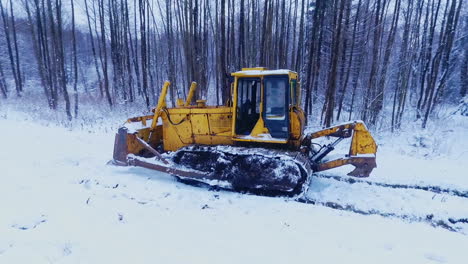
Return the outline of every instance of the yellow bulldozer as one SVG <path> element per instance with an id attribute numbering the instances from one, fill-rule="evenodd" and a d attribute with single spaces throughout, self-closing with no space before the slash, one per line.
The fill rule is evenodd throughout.
<path id="1" fill-rule="evenodd" d="M 306 115 L 300 105 L 301 99 L 301 91 L 297 73 L 289 70 L 271 70 L 258 68 L 248 68 L 232 73 L 231 98 L 225 105 L 207 107 L 205 99 L 192 102 L 197 84 L 193 82 L 186 100 L 178 99 L 175 107 L 169 108 L 166 104 L 166 96 L 171 82 L 165 81 L 157 105 L 153 110 L 154 114 L 129 118 L 116 134 L 113 157 L 113 164 L 125 166 L 138 166 L 171 174 L 185 181 L 198 182 L 238 191 L 265 194 L 282 194 L 291 195 L 302 193 L 309 184 L 312 173 L 350 164 L 356 168 L 347 175 L 366 178 L 376 166 L 376 156 L 377 146 L 373 138 L 362 121 L 352 121 L 311 133 L 304 133 Z M 351 138 L 349 153 L 337 159 L 328 160 L 327 156 L 344 138 Z M 331 137 L 335 139 L 329 144 L 319 145 L 313 141 L 321 137 Z"/>

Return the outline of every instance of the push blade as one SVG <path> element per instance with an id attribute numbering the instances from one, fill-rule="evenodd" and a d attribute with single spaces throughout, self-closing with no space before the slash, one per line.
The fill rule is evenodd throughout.
<path id="1" fill-rule="evenodd" d="M 354 160 L 351 164 L 356 167 L 355 168 L 354 170 L 347 174 L 350 176 L 359 177 L 369 177 L 369 176 L 372 171 L 376 166 L 376 163 L 375 158 L 367 158 L 365 159 L 360 159 Z"/>

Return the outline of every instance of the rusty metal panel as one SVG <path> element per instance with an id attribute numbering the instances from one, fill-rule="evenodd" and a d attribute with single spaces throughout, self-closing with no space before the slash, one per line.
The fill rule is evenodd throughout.
<path id="1" fill-rule="evenodd" d="M 197 172 L 192 170 L 188 171 L 183 170 L 168 166 L 165 166 L 153 163 L 148 162 L 138 159 L 133 159 L 133 158 L 128 160 L 129 165 L 141 167 L 151 169 L 170 174 L 176 176 L 187 178 L 204 179 L 205 179 L 209 180 L 209 176 L 206 174 L 201 172 Z"/>
<path id="2" fill-rule="evenodd" d="M 126 164 L 127 160 L 128 151 L 127 144 L 127 128 L 123 127 L 122 127 L 120 128 L 119 128 L 118 132 L 115 136 L 114 147 L 113 158 L 115 162 Z"/>

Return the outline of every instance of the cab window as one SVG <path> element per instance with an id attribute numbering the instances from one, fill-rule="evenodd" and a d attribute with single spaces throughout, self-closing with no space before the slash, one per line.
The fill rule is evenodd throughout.
<path id="1" fill-rule="evenodd" d="M 296 106 L 298 104 L 297 99 L 298 99 L 297 92 L 297 80 L 293 79 L 292 81 L 291 79 L 290 86 L 291 95 L 290 100 L 290 104 Z"/>
<path id="2" fill-rule="evenodd" d="M 284 120 L 286 116 L 286 94 L 288 90 L 288 78 L 265 78 L 264 82 L 265 90 L 265 118 L 272 120 Z"/>

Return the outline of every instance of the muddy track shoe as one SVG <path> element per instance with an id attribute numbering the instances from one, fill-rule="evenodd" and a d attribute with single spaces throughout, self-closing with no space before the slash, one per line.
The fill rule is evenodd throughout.
<path id="1" fill-rule="evenodd" d="M 303 191 L 303 184 L 307 181 L 310 171 L 310 167 L 306 159 L 296 159 L 297 153 L 291 154 L 286 151 L 276 150 L 268 150 L 257 148 L 249 148 L 226 146 L 187 146 L 179 150 L 172 154 L 172 162 L 184 167 L 202 172 L 206 174 L 208 179 L 216 180 L 221 182 L 228 183 L 223 186 L 237 191 L 243 191 L 268 195 L 279 195 L 283 194 L 292 195 L 297 194 Z"/>

